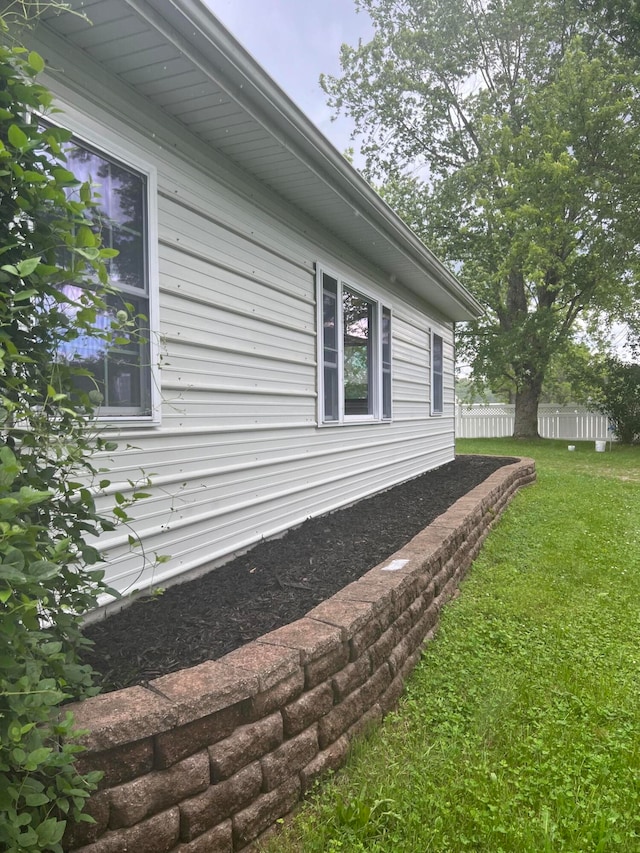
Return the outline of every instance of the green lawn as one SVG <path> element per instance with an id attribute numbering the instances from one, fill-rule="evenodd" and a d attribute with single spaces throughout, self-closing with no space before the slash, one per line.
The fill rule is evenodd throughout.
<path id="1" fill-rule="evenodd" d="M 322 785 L 277 838 L 262 848 L 270 853 L 334 853 L 338 851 L 401 853 L 579 853 L 640 852 L 640 448 L 614 448 L 597 454 L 593 442 L 576 443 L 576 451 L 568 452 L 566 441 L 460 440 L 457 452 L 533 456 L 537 462 L 538 482 L 517 495 L 490 536 L 462 587 L 461 596 L 445 608 L 439 633 L 415 671 L 399 707 L 368 740 L 357 745 L 348 766 Z"/>

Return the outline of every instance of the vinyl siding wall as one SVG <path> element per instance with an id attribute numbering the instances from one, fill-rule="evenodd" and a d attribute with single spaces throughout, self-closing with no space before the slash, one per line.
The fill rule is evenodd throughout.
<path id="1" fill-rule="evenodd" d="M 180 138 L 170 120 L 164 128 L 151 108 L 115 81 L 102 80 L 89 63 L 77 57 L 77 63 L 59 60 L 67 75 L 48 80 L 68 112 L 57 119 L 117 158 L 124 149 L 157 170 L 158 259 L 160 424 L 114 428 L 120 449 L 99 462 L 110 470 L 111 494 L 139 478 L 141 470 L 153 478 L 152 496 L 135 506 L 135 528 L 144 548 L 131 552 L 124 529 L 102 542 L 109 558 L 108 581 L 122 592 L 162 585 L 184 572 L 198 572 L 225 560 L 256 541 L 449 461 L 454 456 L 453 327 L 398 283 L 385 282 L 364 258 L 355 256 L 346 245 L 270 195 L 267 189 L 238 174 L 195 139 Z M 392 422 L 318 427 L 315 262 L 339 271 L 345 280 L 383 299 L 392 311 Z M 444 416 L 430 417 L 430 330 L 443 336 L 445 363 Z M 170 562 L 153 567 L 153 553 L 170 555 Z M 91 100 L 81 88 L 89 83 L 94 88 Z"/>

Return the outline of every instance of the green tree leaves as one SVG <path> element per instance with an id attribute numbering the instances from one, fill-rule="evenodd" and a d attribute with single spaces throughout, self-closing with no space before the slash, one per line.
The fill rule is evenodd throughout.
<path id="1" fill-rule="evenodd" d="M 568 350 L 577 331 L 602 332 L 602 319 L 627 316 L 638 295 L 635 256 L 639 234 L 636 212 L 640 202 L 640 80 L 636 64 L 626 58 L 603 30 L 598 16 L 582 9 L 582 3 L 553 0 L 408 0 L 400 5 L 389 0 L 359 0 L 377 28 L 372 42 L 342 49 L 343 77 L 322 79 L 333 107 L 350 113 L 362 133 L 369 177 L 382 184 L 381 192 L 418 234 L 442 256 L 486 307 L 486 315 L 461 331 L 459 354 L 472 363 L 476 378 L 484 385 L 510 389 L 516 400 L 516 435 L 535 435 L 537 405 L 545 376 L 554 358 Z"/>
<path id="2" fill-rule="evenodd" d="M 596 409 L 608 416 L 617 438 L 623 443 L 630 444 L 640 441 L 640 364 L 624 362 L 615 357 L 608 357 L 605 361 L 599 377 L 599 386 L 593 402 Z"/>

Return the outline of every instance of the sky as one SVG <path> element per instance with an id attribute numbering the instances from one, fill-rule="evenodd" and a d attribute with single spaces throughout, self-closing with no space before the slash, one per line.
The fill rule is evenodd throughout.
<path id="1" fill-rule="evenodd" d="M 351 121 L 342 117 L 332 122 L 332 110 L 326 105 L 326 96 L 320 87 L 319 78 L 321 73 L 336 75 L 340 73 L 339 53 L 342 42 L 355 45 L 360 37 L 367 41 L 372 36 L 372 26 L 366 13 L 357 10 L 354 0 L 203 0 L 214 14 L 306 115 L 342 153 L 355 143 L 350 141 Z"/>

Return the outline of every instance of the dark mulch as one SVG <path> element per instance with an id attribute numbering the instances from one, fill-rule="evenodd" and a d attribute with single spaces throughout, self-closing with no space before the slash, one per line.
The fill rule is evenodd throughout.
<path id="1" fill-rule="evenodd" d="M 309 520 L 280 538 L 262 542 L 243 555 L 197 579 L 170 587 L 158 597 L 141 599 L 124 610 L 86 628 L 85 633 L 96 645 L 84 658 L 98 671 L 105 690 L 139 684 L 176 670 L 218 658 L 276 628 L 292 622 L 391 555 L 462 496 L 485 479 L 490 473 L 515 460 L 504 457 L 458 456 L 454 461 L 358 503 L 330 514 Z"/>

